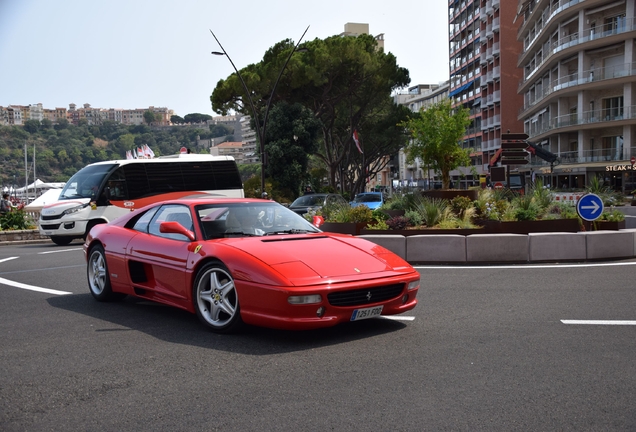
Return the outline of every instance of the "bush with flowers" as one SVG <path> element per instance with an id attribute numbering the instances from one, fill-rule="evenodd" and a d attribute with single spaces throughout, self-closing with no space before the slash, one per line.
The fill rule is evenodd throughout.
<path id="1" fill-rule="evenodd" d="M 0 215 L 0 226 L 1 230 L 5 231 L 10 230 L 21 230 L 32 229 L 36 228 L 33 224 L 29 219 L 27 215 L 23 208 L 25 205 L 21 204 L 15 208 L 10 211 Z"/>

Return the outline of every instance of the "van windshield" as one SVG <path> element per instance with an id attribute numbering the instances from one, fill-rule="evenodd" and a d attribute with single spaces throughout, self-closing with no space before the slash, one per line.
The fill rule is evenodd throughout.
<path id="1" fill-rule="evenodd" d="M 103 181 L 106 176 L 117 164 L 101 164 L 88 166 L 79 171 L 69 179 L 62 191 L 59 198 L 60 200 L 84 198 L 96 199 Z"/>

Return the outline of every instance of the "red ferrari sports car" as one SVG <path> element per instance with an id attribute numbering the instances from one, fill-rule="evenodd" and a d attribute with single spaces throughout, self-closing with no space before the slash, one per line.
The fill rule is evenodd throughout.
<path id="1" fill-rule="evenodd" d="M 236 331 L 243 323 L 281 329 L 312 329 L 384 315 L 398 314 L 415 308 L 420 275 L 405 261 L 385 248 L 358 237 L 322 232 L 296 213 L 273 201 L 254 199 L 206 199 L 170 200 L 154 204 L 133 212 L 110 223 L 95 226 L 90 232 L 83 247 L 87 263 L 87 277 L 91 294 L 99 301 L 115 300 L 130 295 L 178 307 L 197 314 L 200 320 L 212 330 L 219 333 Z"/>

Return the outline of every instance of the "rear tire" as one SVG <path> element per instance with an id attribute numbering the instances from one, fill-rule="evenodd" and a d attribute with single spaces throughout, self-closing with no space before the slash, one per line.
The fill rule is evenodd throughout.
<path id="1" fill-rule="evenodd" d="M 197 275 L 193 288 L 193 301 L 197 316 L 211 331 L 218 333 L 230 333 L 235 332 L 241 328 L 243 324 L 240 314 L 239 301 L 234 281 L 229 271 L 222 263 L 215 261 L 204 265 Z"/>
<path id="2" fill-rule="evenodd" d="M 87 276 L 89 288 L 91 293 L 95 299 L 102 302 L 119 300 L 125 297 L 127 295 L 120 293 L 114 293 L 111 286 L 107 263 L 104 248 L 100 245 L 96 245 L 90 250 L 87 268 Z"/>
<path id="3" fill-rule="evenodd" d="M 53 236 L 49 238 L 57 245 L 61 246 L 65 246 L 71 243 L 74 239 L 73 237 L 61 236 Z"/>

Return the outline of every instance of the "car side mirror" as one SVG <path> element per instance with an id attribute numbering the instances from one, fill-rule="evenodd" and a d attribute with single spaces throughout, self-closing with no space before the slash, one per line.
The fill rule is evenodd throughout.
<path id="1" fill-rule="evenodd" d="M 179 223 L 174 221 L 166 221 L 160 223 L 159 230 L 162 233 L 167 233 L 180 234 L 185 236 L 191 241 L 195 241 L 195 236 L 193 232 L 189 230 L 184 227 Z"/>

